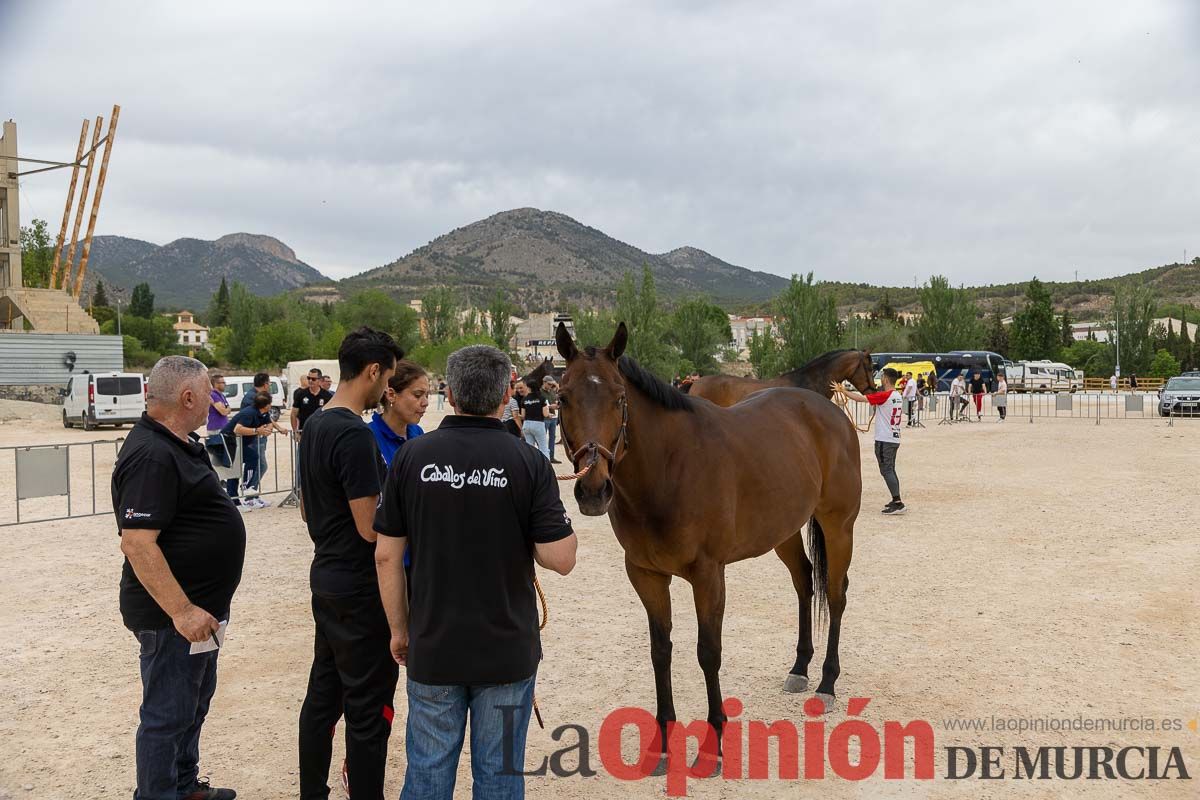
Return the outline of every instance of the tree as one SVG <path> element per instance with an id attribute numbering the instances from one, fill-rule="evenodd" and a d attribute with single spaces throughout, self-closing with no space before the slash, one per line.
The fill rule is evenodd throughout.
<path id="1" fill-rule="evenodd" d="M 1178 360 L 1166 349 L 1161 349 L 1156 352 L 1154 357 L 1151 361 L 1148 368 L 1148 374 L 1152 377 L 1167 379 L 1175 376 L 1179 374 L 1181 370 L 1181 366 Z"/>
<path id="2" fill-rule="evenodd" d="M 226 280 L 223 275 L 218 291 L 213 295 L 207 315 L 209 327 L 230 325 L 230 295 Z"/>
<path id="3" fill-rule="evenodd" d="M 1043 283 L 1034 277 L 1027 286 L 1025 293 L 1026 302 L 1024 308 L 1015 315 L 1010 335 L 1012 357 L 1017 360 L 1056 359 L 1060 348 L 1060 330 L 1053 312 L 1050 294 Z"/>
<path id="4" fill-rule="evenodd" d="M 517 324 L 512 322 L 512 318 L 518 309 L 507 299 L 503 291 L 498 289 L 489 303 L 486 310 L 487 316 L 487 333 L 496 347 L 506 353 L 511 352 L 513 338 L 516 334 Z"/>
<path id="5" fill-rule="evenodd" d="M 22 284 L 27 287 L 48 287 L 54 254 L 54 246 L 47 229 L 47 223 L 40 219 L 33 219 L 30 226 L 21 226 L 19 236 L 22 255 Z"/>
<path id="6" fill-rule="evenodd" d="M 102 280 L 98 280 L 92 300 L 92 305 L 93 309 L 100 308 L 109 308 L 109 303 L 104 284 Z"/>
<path id="7" fill-rule="evenodd" d="M 608 310 L 588 309 L 583 309 L 574 306 L 570 311 L 573 322 L 575 340 L 580 348 L 591 346 L 603 347 L 610 341 L 616 328 L 616 322 Z"/>
<path id="8" fill-rule="evenodd" d="M 1002 316 L 999 311 L 995 311 L 990 315 L 984 339 L 984 346 L 987 350 L 1007 357 L 1010 349 L 1008 328 L 1004 325 Z"/>
<path id="9" fill-rule="evenodd" d="M 788 286 L 773 302 L 780 344 L 776 374 L 799 367 L 814 357 L 836 348 L 839 341 L 839 329 L 834 297 L 815 283 L 811 271 L 803 280 L 794 274 Z"/>
<path id="10" fill-rule="evenodd" d="M 915 347 L 919 350 L 931 352 L 945 352 L 957 349 L 974 350 L 983 338 L 976 305 L 967 295 L 966 290 L 953 288 L 946 277 L 938 275 L 931 277 L 919 293 L 922 310 L 921 318 L 916 324 L 913 338 Z"/>
<path id="11" fill-rule="evenodd" d="M 1060 343 L 1062 347 L 1069 347 L 1073 343 L 1074 338 L 1070 314 L 1068 309 L 1064 309 L 1061 319 L 1061 334 Z"/>
<path id="12" fill-rule="evenodd" d="M 314 342 L 312 357 L 322 359 L 336 359 L 341 344 L 347 332 L 343 325 L 333 321 Z"/>
<path id="13" fill-rule="evenodd" d="M 390 334 L 401 348 L 407 352 L 419 342 L 419 321 L 415 311 L 394 299 L 385 292 L 375 289 L 367 289 L 355 293 L 334 307 L 334 318 L 349 331 L 364 325 Z"/>
<path id="14" fill-rule="evenodd" d="M 1188 332 L 1187 312 L 1186 308 L 1181 308 L 1180 312 L 1181 316 L 1180 332 L 1174 355 L 1180 361 L 1182 370 L 1188 370 L 1195 369 L 1196 360 L 1193 355 L 1193 343 Z"/>
<path id="15" fill-rule="evenodd" d="M 1153 340 L 1153 330 L 1156 307 L 1152 292 L 1146 286 L 1119 286 L 1114 295 L 1114 312 L 1116 319 L 1108 325 L 1109 341 L 1114 349 L 1119 347 L 1119 362 L 1124 373 L 1139 373 L 1147 370 L 1154 355 Z M 1119 338 L 1117 334 L 1117 324 L 1119 320 Z"/>
<path id="16" fill-rule="evenodd" d="M 768 379 L 774 377 L 783 371 L 779 367 L 781 352 L 780 344 L 776 338 L 769 333 L 761 333 L 757 329 L 752 332 L 747 342 L 748 358 L 754 370 L 756 376 L 760 379 Z"/>
<path id="17" fill-rule="evenodd" d="M 871 322 L 897 322 L 898 315 L 890 299 L 890 291 L 885 289 L 882 297 L 878 302 L 872 312 L 871 317 Z"/>
<path id="18" fill-rule="evenodd" d="M 632 272 L 627 272 L 618 287 L 616 295 L 615 319 L 626 323 L 629 335 L 626 353 L 635 359 L 645 368 L 659 377 L 668 380 L 676 374 L 679 368 L 678 353 L 667 340 L 667 315 L 659 305 L 653 277 L 648 266 L 643 268 L 640 286 L 636 284 Z M 602 340 L 602 344 L 607 344 L 611 339 L 614 328 Z"/>
<path id="19" fill-rule="evenodd" d="M 459 303 L 454 290 L 448 287 L 435 287 L 427 292 L 422 299 L 422 314 L 425 325 L 424 335 L 430 341 L 438 344 L 459 336 Z"/>
<path id="20" fill-rule="evenodd" d="M 154 315 L 154 294 L 150 291 L 150 287 L 148 283 L 143 282 L 136 285 L 133 290 L 130 302 L 129 315 L 148 319 Z"/>
<path id="21" fill-rule="evenodd" d="M 240 283 L 234 282 L 230 294 L 230 314 L 229 318 L 230 338 L 225 354 L 228 363 L 234 366 L 242 366 L 249 362 L 250 350 L 260 321 L 255 297 Z"/>
<path id="22" fill-rule="evenodd" d="M 672 314 L 668 339 L 680 350 L 680 355 L 689 365 L 688 371 L 697 371 L 707 374 L 719 371 L 716 355 L 722 347 L 728 345 L 732 338 L 728 315 L 719 307 L 703 298 L 692 298 L 681 303 Z"/>
<path id="23" fill-rule="evenodd" d="M 1075 341 L 1068 347 L 1063 349 L 1060 355 L 1062 361 L 1074 368 L 1083 370 L 1087 375 L 1098 376 L 1107 376 L 1112 374 L 1114 363 L 1112 349 L 1105 344 L 1092 339 Z"/>
<path id="24" fill-rule="evenodd" d="M 312 352 L 312 341 L 308 330 L 296 320 L 277 320 L 259 327 L 255 333 L 249 355 L 251 362 L 259 367 L 281 366 L 290 361 L 300 360 L 310 357 Z"/>
<path id="25" fill-rule="evenodd" d="M 467 346 L 480 344 L 495 345 L 494 341 L 487 335 L 477 333 L 471 335 L 458 337 L 438 343 L 427 341 L 421 343 L 408 355 L 409 359 L 423 366 L 435 375 L 445 375 L 447 357 L 457 350 Z"/>

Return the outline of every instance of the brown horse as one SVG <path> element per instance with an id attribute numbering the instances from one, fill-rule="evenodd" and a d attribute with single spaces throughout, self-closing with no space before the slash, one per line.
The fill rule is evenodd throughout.
<path id="1" fill-rule="evenodd" d="M 689 395 L 705 398 L 721 406 L 731 406 L 756 391 L 774 387 L 792 387 L 808 389 L 831 398 L 830 383 L 849 380 L 859 392 L 872 392 L 876 390 L 873 380 L 874 369 L 869 352 L 847 349 L 832 351 L 814 358 L 804 365 L 770 380 L 762 380 L 720 374 L 702 377 L 683 390 Z"/>
<path id="2" fill-rule="evenodd" d="M 628 336 L 622 322 L 608 347 L 579 350 L 564 325 L 556 329 L 557 346 L 568 363 L 560 384 L 560 427 L 564 444 L 577 470 L 589 464 L 592 468 L 575 483 L 575 496 L 584 515 L 607 515 L 625 554 L 627 575 L 647 611 L 657 700 L 659 771 L 665 768 L 669 724 L 675 720 L 671 679 L 671 607 L 669 585 L 675 575 L 692 584 L 699 627 L 698 660 L 706 682 L 710 733 L 703 752 L 716 755 L 725 718 L 719 681 L 726 564 L 775 552 L 789 570 L 800 604 L 797 655 L 784 684 L 784 691 L 804 692 L 812 655 L 812 601 L 815 593 L 818 613 L 829 610 L 828 646 L 817 694 L 831 707 L 839 670 L 838 646 L 855 522 L 860 507 L 861 485 L 858 436 L 835 404 L 810 391 L 792 388 L 767 390 L 729 409 L 687 396 L 659 380 L 623 354 Z M 803 548 L 802 531 L 808 521 L 811 563 Z"/>

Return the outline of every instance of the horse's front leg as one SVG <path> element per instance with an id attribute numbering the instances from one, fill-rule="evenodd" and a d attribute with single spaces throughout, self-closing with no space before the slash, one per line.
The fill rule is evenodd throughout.
<path id="1" fill-rule="evenodd" d="M 703 766 L 707 760 L 712 763 L 712 774 L 720 774 L 722 732 L 726 720 L 720 683 L 720 672 L 722 656 L 722 630 L 725 605 L 725 586 L 724 565 L 716 563 L 702 565 L 692 573 L 691 579 L 698 622 L 698 638 L 697 657 L 705 679 L 708 707 L 708 723 L 711 728 L 710 739 L 702 743 L 698 763 Z"/>
<path id="2" fill-rule="evenodd" d="M 654 744 L 660 755 L 658 765 L 652 774 L 659 775 L 665 774 L 667 764 L 668 726 L 676 721 L 674 706 L 671 673 L 672 640 L 671 602 L 669 588 L 672 576 L 638 567 L 626 559 L 626 568 L 630 581 L 646 609 L 649 627 L 651 659 L 655 677 L 656 699 L 656 718 L 659 728 L 657 740 Z"/>

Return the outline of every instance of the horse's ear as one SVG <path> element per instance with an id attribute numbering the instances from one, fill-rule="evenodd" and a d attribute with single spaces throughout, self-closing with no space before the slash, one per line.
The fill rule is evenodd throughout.
<path id="1" fill-rule="evenodd" d="M 556 342 L 559 353 L 566 361 L 570 362 L 578 355 L 578 351 L 571 335 L 567 329 L 564 323 L 560 322 L 556 330 Z"/>
<path id="2" fill-rule="evenodd" d="M 627 343 L 628 335 L 626 324 L 623 321 L 619 323 L 613 338 L 605 349 L 609 356 L 614 360 L 619 359 L 625 349 Z"/>

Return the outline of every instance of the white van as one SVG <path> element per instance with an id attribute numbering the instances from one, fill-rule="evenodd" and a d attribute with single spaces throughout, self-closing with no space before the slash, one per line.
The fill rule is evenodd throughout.
<path id="1" fill-rule="evenodd" d="M 225 376 L 226 386 L 224 393 L 230 406 L 234 413 L 240 408 L 243 397 L 253 392 L 253 375 L 247 376 Z M 277 420 L 282 411 L 286 407 L 287 395 L 286 388 L 278 377 L 272 376 L 270 380 L 269 388 L 272 399 L 270 416 L 273 420 Z"/>
<path id="2" fill-rule="evenodd" d="M 71 377 L 66 388 L 62 391 L 63 401 L 62 419 L 64 427 L 81 427 L 85 430 L 93 430 L 99 425 L 113 425 L 117 427 L 137 422 L 146 408 L 146 387 L 144 377 L 138 373 L 109 372 L 105 373 L 87 373 Z"/>

